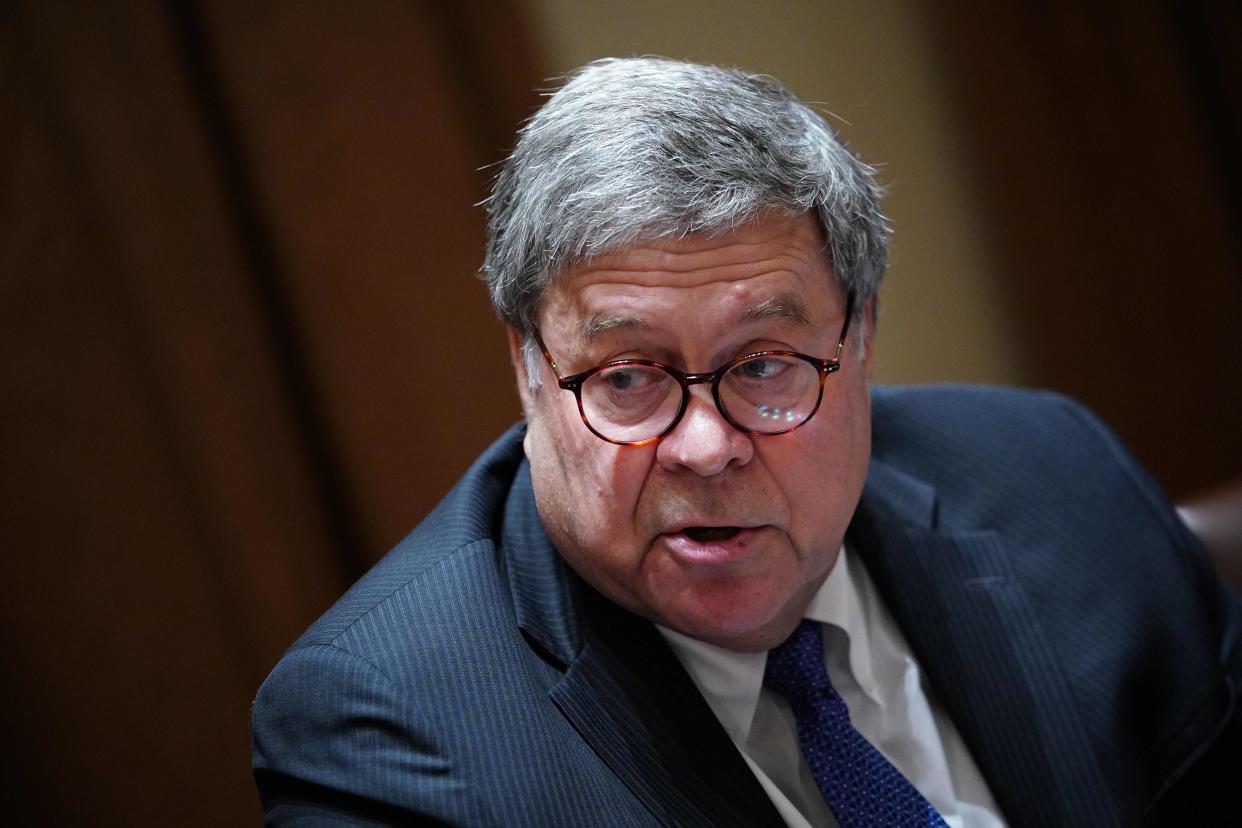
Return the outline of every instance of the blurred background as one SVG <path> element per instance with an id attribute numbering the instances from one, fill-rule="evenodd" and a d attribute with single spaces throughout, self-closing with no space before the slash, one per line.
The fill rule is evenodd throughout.
<path id="1" fill-rule="evenodd" d="M 301 0 L 118 0 L 104 3 L 0 2 L 0 501 L 3 781 L 9 824 L 246 826 L 260 820 L 249 772 L 248 700 L 284 648 L 358 576 L 425 514 L 477 454 L 519 414 L 502 334 L 474 272 L 481 260 L 488 166 L 501 159 L 553 76 L 598 56 L 654 53 L 763 70 L 824 109 L 855 150 L 880 168 L 897 242 L 882 307 L 876 379 L 887 382 L 967 381 L 1056 388 L 1085 401 L 1116 429 L 1175 499 L 1207 490 L 1242 473 L 1242 19 L 1238 4 L 1131 0 L 892 0 L 725 2 L 558 0 L 305 2 Z"/>

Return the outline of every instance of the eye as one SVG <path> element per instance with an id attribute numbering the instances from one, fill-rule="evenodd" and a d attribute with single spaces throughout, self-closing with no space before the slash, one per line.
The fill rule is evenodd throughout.
<path id="1" fill-rule="evenodd" d="M 622 364 L 607 367 L 592 376 L 585 387 L 593 393 L 603 392 L 608 394 L 615 404 L 631 404 L 635 401 L 645 399 L 647 395 L 657 392 L 673 379 L 660 370 L 642 365 Z"/>
<path id="2" fill-rule="evenodd" d="M 603 381 L 607 383 L 613 390 L 628 390 L 634 383 L 636 378 L 634 372 L 624 369 L 620 369 L 608 372 L 603 372 Z"/>
<path id="3" fill-rule="evenodd" d="M 744 363 L 739 367 L 743 374 L 749 379 L 763 379 L 769 377 L 776 372 L 779 368 L 774 360 L 763 358 L 757 358 Z"/>
<path id="4" fill-rule="evenodd" d="M 790 361 L 780 357 L 762 357 L 745 361 L 732 370 L 747 381 L 770 381 L 778 378 L 791 368 Z"/>
<path id="5" fill-rule="evenodd" d="M 581 396 L 584 412 L 597 426 L 621 425 L 628 426 L 641 422 L 660 413 L 666 413 L 670 404 L 674 412 L 680 399 L 680 388 L 673 378 L 659 369 L 649 366 L 629 364 L 607 366 L 589 378 L 582 387 Z"/>

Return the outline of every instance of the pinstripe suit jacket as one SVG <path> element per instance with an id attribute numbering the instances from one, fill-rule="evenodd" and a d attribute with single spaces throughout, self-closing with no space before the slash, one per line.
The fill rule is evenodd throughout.
<path id="1" fill-rule="evenodd" d="M 1235 697 L 1242 677 L 1238 598 L 1221 585 L 1155 486 L 1099 422 L 1059 396 L 967 388 L 875 390 L 873 464 L 849 536 L 916 652 L 935 693 L 962 733 L 1005 815 L 1015 826 L 1211 824 L 1242 779 L 1242 731 Z M 292 646 L 260 689 L 253 708 L 254 771 L 269 824 L 651 825 L 781 825 L 770 802 L 654 627 L 601 598 L 562 564 L 538 522 L 518 425 L 483 455 L 433 513 Z"/>

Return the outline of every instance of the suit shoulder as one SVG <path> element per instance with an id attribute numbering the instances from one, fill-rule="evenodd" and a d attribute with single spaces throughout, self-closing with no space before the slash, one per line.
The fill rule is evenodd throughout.
<path id="1" fill-rule="evenodd" d="M 933 484 L 953 502 L 976 513 L 1011 510 L 1017 503 L 1064 510 L 1066 515 L 1101 506 L 1123 493 L 1134 508 L 1167 525 L 1170 512 L 1163 493 L 1108 427 L 1082 405 L 1059 393 L 965 385 L 939 385 L 877 388 L 873 394 L 873 460 L 892 465 Z"/>
<path id="2" fill-rule="evenodd" d="M 931 385 L 875 388 L 872 397 L 873 454 L 878 460 L 905 459 L 931 453 L 935 458 L 928 465 L 943 466 L 951 458 L 938 456 L 948 451 L 956 461 L 947 465 L 997 462 L 1001 458 L 1011 465 L 1059 463 L 1069 456 L 1106 454 L 1118 461 L 1133 462 L 1112 433 L 1086 407 L 1056 392 L 964 385 Z"/>
<path id="3" fill-rule="evenodd" d="M 1017 435 L 1025 438 L 1054 437 L 1064 431 L 1075 431 L 1094 417 L 1080 404 L 1057 392 L 976 385 L 943 384 L 918 386 L 877 386 L 872 390 L 873 428 L 877 438 L 900 440 L 913 437 L 951 440 L 970 438 L 972 442 L 1004 441 Z"/>
<path id="4" fill-rule="evenodd" d="M 334 646 L 313 644 L 291 650 L 263 683 L 253 703 L 251 720 L 252 768 L 267 824 L 339 824 L 349 816 L 369 825 L 440 824 L 493 824 L 497 821 L 475 789 L 465 783 L 443 735 L 434 726 L 435 696 L 411 694 L 385 671 L 359 655 Z"/>

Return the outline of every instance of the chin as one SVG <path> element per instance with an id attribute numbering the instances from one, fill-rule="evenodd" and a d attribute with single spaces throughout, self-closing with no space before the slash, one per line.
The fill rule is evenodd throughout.
<path id="1" fill-rule="evenodd" d="M 790 596 L 783 596 L 784 600 L 775 600 L 770 596 L 755 596 L 753 585 L 743 585 L 738 589 L 716 589 L 708 592 L 681 596 L 675 614 L 670 613 L 666 625 L 688 636 L 728 649 L 743 651 L 767 650 L 783 639 L 797 622 L 800 613 L 786 612 Z"/>

